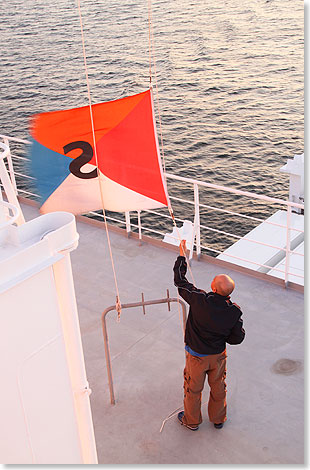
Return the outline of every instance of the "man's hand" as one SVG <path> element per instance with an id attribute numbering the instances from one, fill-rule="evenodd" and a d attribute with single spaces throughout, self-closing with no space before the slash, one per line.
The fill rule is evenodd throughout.
<path id="1" fill-rule="evenodd" d="M 182 240 L 179 246 L 180 252 L 180 256 L 182 256 L 186 257 L 186 240 Z"/>

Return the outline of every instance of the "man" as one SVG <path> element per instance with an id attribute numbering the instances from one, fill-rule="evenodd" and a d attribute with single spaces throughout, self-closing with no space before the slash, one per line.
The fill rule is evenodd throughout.
<path id="1" fill-rule="evenodd" d="M 231 302 L 230 295 L 234 289 L 235 283 L 230 277 L 224 274 L 217 275 L 212 281 L 211 286 L 212 291 L 208 293 L 197 288 L 186 279 L 187 264 L 185 259 L 186 241 L 182 240 L 180 247 L 180 253 L 174 265 L 174 281 L 180 295 L 190 306 L 189 313 L 186 325 L 185 336 L 186 363 L 184 371 L 184 410 L 178 414 L 179 421 L 190 430 L 197 431 L 202 420 L 201 409 L 201 396 L 207 374 L 210 388 L 210 395 L 208 405 L 208 415 L 215 428 L 221 429 L 227 418 L 226 413 L 226 343 L 233 344 L 240 344 L 246 335 L 242 326 L 241 311 L 239 306 Z"/>

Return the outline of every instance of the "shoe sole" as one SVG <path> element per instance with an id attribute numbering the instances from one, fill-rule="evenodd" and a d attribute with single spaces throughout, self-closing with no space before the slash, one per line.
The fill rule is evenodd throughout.
<path id="1" fill-rule="evenodd" d="M 187 425 L 180 420 L 179 421 L 181 425 L 186 427 L 188 429 L 192 431 L 197 431 L 199 428 L 199 426 L 198 426 L 194 428 L 195 427 L 189 427 L 191 426 Z"/>
<path id="2" fill-rule="evenodd" d="M 187 425 L 182 422 L 181 421 L 181 425 L 185 426 L 186 428 L 192 431 L 196 431 L 200 428 L 199 427 L 193 428 Z"/>
<path id="3" fill-rule="evenodd" d="M 217 429 L 222 429 L 224 424 L 214 424 L 214 427 Z"/>
<path id="4" fill-rule="evenodd" d="M 182 419 L 181 420 L 178 414 L 178 419 L 181 425 L 185 426 L 187 428 L 192 431 L 197 431 L 199 428 L 199 426 L 195 427 L 191 427 L 183 422 Z M 184 415 L 183 413 L 182 418 Z"/>

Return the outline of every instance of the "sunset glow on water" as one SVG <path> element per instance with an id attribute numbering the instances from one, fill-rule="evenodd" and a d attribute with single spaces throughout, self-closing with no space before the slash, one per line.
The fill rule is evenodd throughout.
<path id="1" fill-rule="evenodd" d="M 303 151 L 303 2 L 292 2 L 287 0 L 203 1 L 173 1 L 153 0 L 152 12 L 159 101 L 163 133 L 166 171 L 179 175 L 286 199 L 288 192 L 288 177 L 278 172 L 288 158 Z M 29 117 L 35 113 L 88 105 L 78 11 L 74 0 L 30 0 L 26 2 L 15 0 L 7 4 L 0 23 L 2 52 L 0 108 L 1 133 L 18 137 L 27 137 Z M 115 99 L 146 90 L 149 86 L 148 1 L 101 0 L 97 1 L 86 0 L 81 2 L 85 34 L 92 103 Z M 190 197 L 191 191 L 184 185 L 169 182 L 169 189 L 175 196 Z M 243 209 L 246 214 L 266 216 L 270 209 L 254 204 Z M 226 201 L 228 208 L 242 209 L 238 202 L 234 198 Z M 176 204 L 176 213 L 190 218 L 193 213 L 181 214 L 185 209 Z M 202 195 L 202 201 L 209 203 L 208 195 Z M 155 88 L 155 76 L 153 67 L 153 84 Z"/>

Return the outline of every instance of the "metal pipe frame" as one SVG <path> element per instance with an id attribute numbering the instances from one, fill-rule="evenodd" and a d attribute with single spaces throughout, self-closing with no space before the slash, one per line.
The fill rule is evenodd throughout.
<path id="1" fill-rule="evenodd" d="M 116 304 L 108 307 L 103 311 L 101 319 L 104 341 L 106 361 L 107 371 L 109 384 L 110 396 L 110 401 L 112 405 L 115 405 L 115 397 L 114 392 L 112 371 L 111 362 L 110 350 L 109 345 L 108 335 L 105 316 L 111 311 L 116 310 Z M 122 310 L 126 308 L 130 308 L 142 306 L 143 310 L 143 313 L 145 313 L 145 306 L 159 304 L 168 303 L 168 308 L 170 311 L 170 302 L 177 302 L 182 305 L 183 322 L 184 332 L 187 318 L 186 309 L 186 303 L 182 299 L 176 298 L 170 298 L 168 294 L 167 297 L 162 299 L 153 300 L 145 301 L 143 300 L 139 302 L 124 304 L 121 305 Z"/>

